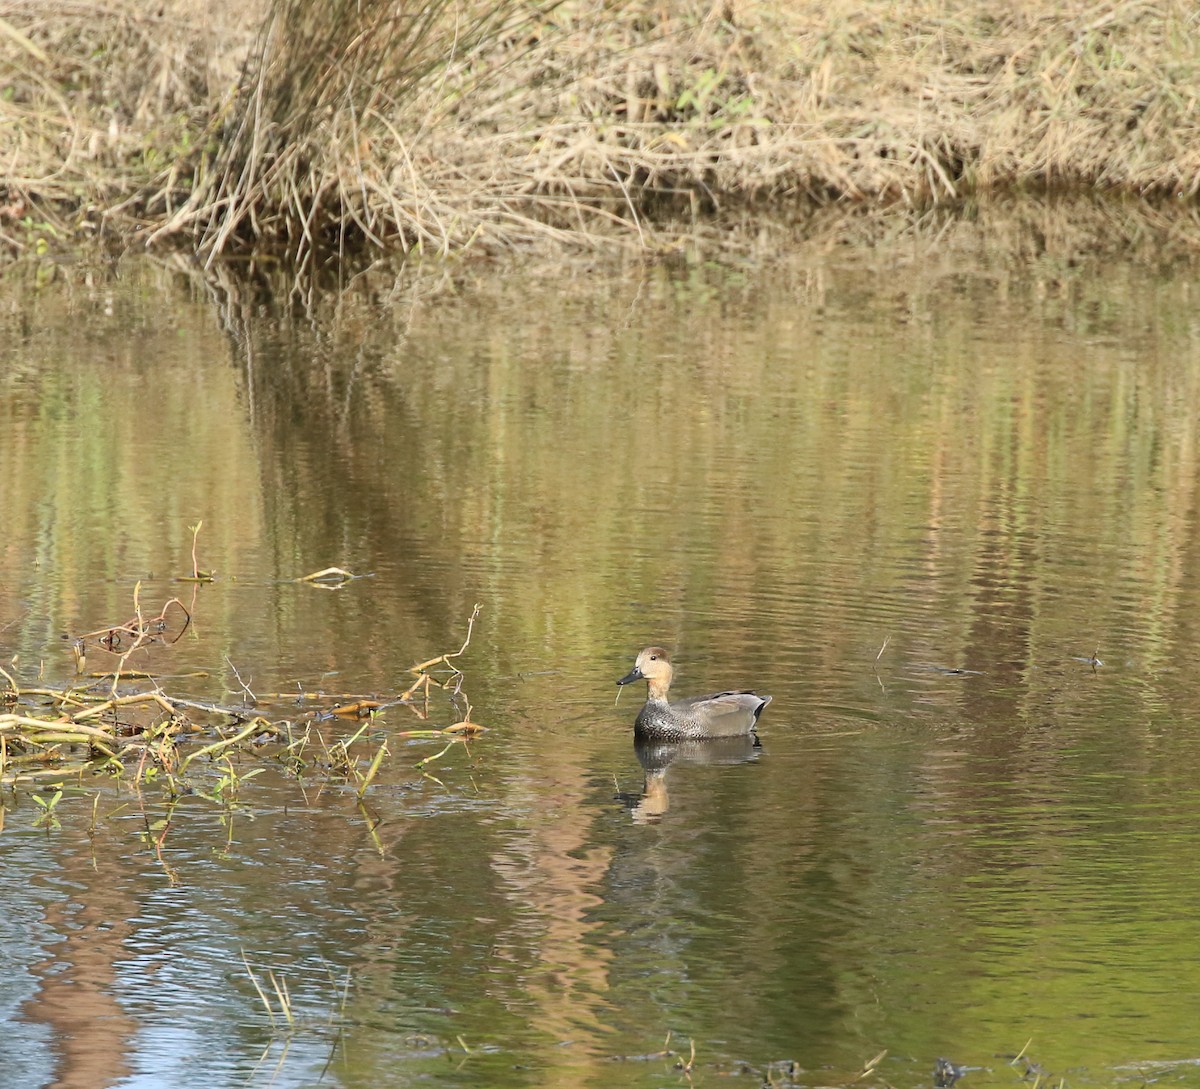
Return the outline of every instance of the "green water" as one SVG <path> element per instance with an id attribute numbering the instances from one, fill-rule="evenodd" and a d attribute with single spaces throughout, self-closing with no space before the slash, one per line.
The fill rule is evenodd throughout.
<path id="1" fill-rule="evenodd" d="M 365 762 L 386 737 L 391 754 L 359 805 L 353 782 L 244 755 L 236 769 L 266 768 L 229 808 L 197 793 L 171 808 L 157 784 L 72 779 L 48 823 L 27 784 L 3 787 L 0 999 L 10 1051 L 0 1086 L 653 1086 L 683 1084 L 693 1043 L 692 1085 L 847 1085 L 884 1050 L 863 1086 L 930 1086 L 939 1056 L 968 1067 L 963 1086 L 1020 1086 L 1027 1056 L 1055 1085 L 1198 1084 L 1200 687 L 1192 661 L 1200 617 L 1200 344 L 1196 268 L 1117 260 L 1071 262 L 912 242 L 868 254 L 799 256 L 789 262 L 466 269 L 451 287 L 375 275 L 300 304 L 249 278 L 148 262 L 10 275 L 0 322 L 0 660 L 22 686 L 72 679 L 71 639 L 121 622 L 178 596 L 193 618 L 182 638 L 139 659 L 169 694 L 235 702 L 249 689 L 300 731 L 313 713 L 275 693 L 397 694 L 411 664 L 461 645 L 473 604 L 482 603 L 458 704 L 435 692 L 432 725 L 471 715 L 490 732 L 418 770 L 445 742 L 397 736 L 425 724 L 402 706 L 385 711 L 355 750 Z M 613 684 L 651 641 L 674 651 L 679 694 L 743 685 L 771 694 L 758 750 L 683 754 L 646 774 L 631 741 L 639 694 Z M 366 576 L 333 592 L 291 580 L 332 564 Z M 198 561 L 217 581 L 184 584 L 197 523 Z M 322 721 L 313 726 L 329 746 L 359 725 Z M 282 1017 L 271 976 L 288 992 L 294 1023 Z M 226 769 L 205 765 L 196 785 L 209 789 Z M 93 647 L 88 669 L 112 668 L 113 656 Z"/>

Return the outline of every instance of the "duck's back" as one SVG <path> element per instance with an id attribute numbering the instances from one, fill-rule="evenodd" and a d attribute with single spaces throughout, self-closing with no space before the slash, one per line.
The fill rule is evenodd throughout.
<path id="1" fill-rule="evenodd" d="M 760 714 L 772 698 L 744 690 L 732 690 L 713 694 L 688 698 L 668 704 L 650 701 L 643 707 L 635 722 L 635 737 L 667 741 L 741 736 L 753 732 Z"/>

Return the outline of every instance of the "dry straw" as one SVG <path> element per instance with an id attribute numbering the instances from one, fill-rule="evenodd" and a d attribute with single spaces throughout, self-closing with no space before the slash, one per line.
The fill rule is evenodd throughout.
<path id="1" fill-rule="evenodd" d="M 31 219 L 58 231 L 140 228 L 140 240 L 185 243 L 211 258 L 235 249 L 282 246 L 301 259 L 363 246 L 448 253 L 473 245 L 512 247 L 539 241 L 659 243 L 676 225 L 734 208 L 787 213 L 817 203 L 852 201 L 885 208 L 953 201 L 973 192 L 1020 187 L 1096 189 L 1193 201 L 1200 186 L 1200 15 L 1191 0 L 981 3 L 712 0 L 265 0 L 260 4 L 114 0 L 103 6 L 59 0 L 0 0 L 0 187 L 0 230 L 19 245 Z"/>

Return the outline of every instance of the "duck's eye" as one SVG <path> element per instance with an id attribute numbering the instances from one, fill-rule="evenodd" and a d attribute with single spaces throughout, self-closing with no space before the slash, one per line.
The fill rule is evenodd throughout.
<path id="1" fill-rule="evenodd" d="M 655 655 L 651 655 L 650 657 L 650 661 L 655 661 L 657 660 L 657 656 Z"/>

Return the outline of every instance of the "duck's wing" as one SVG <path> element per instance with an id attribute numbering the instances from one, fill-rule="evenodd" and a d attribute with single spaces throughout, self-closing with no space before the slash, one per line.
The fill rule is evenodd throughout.
<path id="1" fill-rule="evenodd" d="M 772 697 L 768 695 L 761 695 L 751 690 L 729 690 L 689 699 L 683 702 L 691 704 L 706 703 L 717 704 L 731 709 L 736 708 L 761 708 L 771 701 Z"/>
<path id="2" fill-rule="evenodd" d="M 690 698 L 680 702 L 677 709 L 688 716 L 705 724 L 710 734 L 715 736 L 742 734 L 753 728 L 762 710 L 771 700 L 771 696 L 764 696 L 748 690 L 731 690 Z"/>

